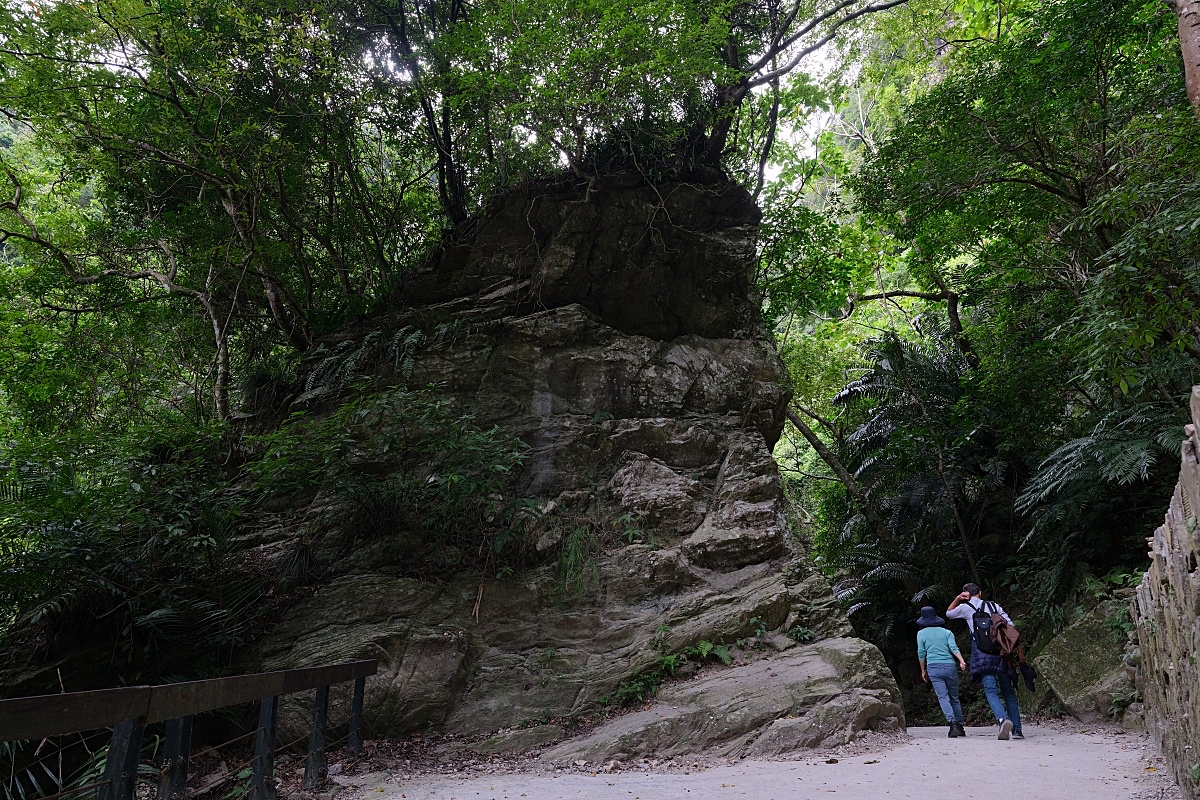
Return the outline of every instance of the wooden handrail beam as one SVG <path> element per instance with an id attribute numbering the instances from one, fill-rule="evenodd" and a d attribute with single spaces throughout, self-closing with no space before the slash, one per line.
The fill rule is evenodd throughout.
<path id="1" fill-rule="evenodd" d="M 142 686 L 0 700 L 0 741 L 42 738 L 112 726 L 126 720 L 136 720 L 143 725 L 184 717 L 280 695 L 318 688 L 374 675 L 377 670 L 377 660 L 368 660 L 341 664 L 154 686 Z"/>
<path id="2" fill-rule="evenodd" d="M 272 672 L 155 686 L 151 687 L 150 703 L 145 718 L 145 725 L 256 701 L 264 697 L 284 694 L 285 671 Z"/>
<path id="3" fill-rule="evenodd" d="M 350 681 L 360 677 L 373 676 L 377 670 L 377 660 L 365 660 L 334 665 L 284 671 L 284 686 L 281 694 L 288 694 Z"/>
<path id="4" fill-rule="evenodd" d="M 142 718 L 149 706 L 151 687 L 147 686 L 131 687 L 18 698 L 0 701 L 0 741 L 41 738 L 112 726 L 124 720 Z"/>

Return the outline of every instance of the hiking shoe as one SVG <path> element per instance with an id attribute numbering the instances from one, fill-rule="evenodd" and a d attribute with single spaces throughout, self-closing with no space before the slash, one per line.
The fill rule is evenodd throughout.
<path id="1" fill-rule="evenodd" d="M 1004 719 L 999 722 L 999 732 L 997 738 L 1000 740 L 1009 740 L 1013 728 L 1013 724 L 1010 720 Z"/>
<path id="2" fill-rule="evenodd" d="M 965 737 L 967 736 L 963 722 L 957 722 L 953 724 L 957 727 L 958 737 Z"/>
<path id="3" fill-rule="evenodd" d="M 960 735 L 956 723 L 950 723 L 949 728 L 948 734 L 948 738 L 958 738 Z"/>
<path id="4" fill-rule="evenodd" d="M 1011 737 L 1012 739 L 1017 740 L 1023 740 L 1024 738 L 1022 731 L 1013 731 Z"/>

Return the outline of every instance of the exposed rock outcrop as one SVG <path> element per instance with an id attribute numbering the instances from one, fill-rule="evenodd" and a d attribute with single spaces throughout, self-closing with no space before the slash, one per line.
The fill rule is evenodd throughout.
<path id="1" fill-rule="evenodd" d="M 1197 661 L 1200 644 L 1200 536 L 1196 526 L 1200 511 L 1200 413 L 1200 387 L 1193 387 L 1191 399 L 1192 424 L 1185 427 L 1186 438 L 1182 445 L 1180 477 L 1164 522 L 1149 541 L 1151 563 L 1133 601 L 1133 613 L 1137 626 L 1140 655 L 1138 685 L 1144 697 L 1146 724 L 1163 751 L 1185 796 L 1193 799 L 1200 797 L 1200 679 L 1200 666 Z"/>
<path id="2" fill-rule="evenodd" d="M 825 579 L 813 571 L 790 529 L 772 446 L 780 435 L 789 389 L 770 340 L 757 328 L 751 273 L 759 212 L 746 192 L 715 175 L 696 174 L 691 181 L 653 187 L 637 175 L 515 192 L 406 286 L 404 313 L 427 322 L 454 318 L 474 324 L 467 334 L 426 347 L 414 357 L 411 384 L 439 384 L 458 406 L 521 437 L 531 449 L 513 491 L 537 499 L 546 515 L 568 509 L 597 518 L 634 520 L 642 543 L 614 545 L 596 556 L 598 580 L 592 591 L 564 598 L 553 563 L 482 583 L 478 571 L 434 581 L 398 576 L 388 548 L 365 548 L 312 597 L 294 606 L 260 642 L 254 666 L 270 669 L 359 657 L 379 658 L 380 674 L 368 683 L 368 723 L 375 734 L 399 734 L 428 729 L 477 734 L 583 712 L 627 681 L 702 640 L 719 644 L 800 625 L 820 639 L 738 667 L 711 666 L 693 680 L 665 688 L 656 708 L 670 709 L 671 724 L 657 722 L 662 711 L 635 713 L 560 751 L 585 753 L 682 752 L 715 746 L 727 752 L 767 754 L 848 736 L 863 728 L 903 726 L 898 691 L 876 648 L 855 638 Z M 482 745 L 503 751 L 540 745 L 557 737 L 558 728 L 543 725 L 530 734 L 503 736 Z M 549 559 L 562 542 L 548 530 L 536 543 Z M 303 731 L 303 710 L 285 707 L 282 718 Z"/>
<path id="3" fill-rule="evenodd" d="M 806 747 L 844 743 L 866 728 L 893 729 L 903 727 L 903 713 L 896 700 L 894 684 L 876 647 L 858 639 L 839 638 L 787 650 L 775 657 L 704 676 L 662 690 L 654 706 L 617 718 L 582 739 L 565 743 L 542 754 L 546 760 L 599 762 L 647 755 L 670 757 L 700 750 L 715 755 L 772 756 Z"/>

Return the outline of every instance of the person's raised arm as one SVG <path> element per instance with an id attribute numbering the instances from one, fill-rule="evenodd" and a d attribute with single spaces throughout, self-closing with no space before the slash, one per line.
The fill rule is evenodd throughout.
<path id="1" fill-rule="evenodd" d="M 946 612 L 954 611 L 961 603 L 968 601 L 971 597 L 969 593 L 964 591 L 962 592 L 953 599 Z"/>

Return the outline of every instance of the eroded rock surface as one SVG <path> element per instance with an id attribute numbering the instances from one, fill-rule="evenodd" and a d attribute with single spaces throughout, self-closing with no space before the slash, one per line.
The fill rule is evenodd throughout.
<path id="1" fill-rule="evenodd" d="M 642 724 L 662 711 L 637 712 L 579 742 L 561 744 L 561 752 L 685 752 L 717 745 L 729 752 L 765 754 L 814 745 L 866 728 L 903 726 L 896 687 L 876 648 L 855 638 L 825 579 L 813 571 L 791 529 L 771 448 L 780 435 L 788 393 L 785 373 L 768 339 L 757 327 L 750 279 L 758 212 L 746 192 L 710 174 L 688 183 L 651 187 L 638 175 L 515 193 L 407 286 L 407 300 L 424 319 L 459 318 L 477 323 L 466 333 L 418 352 L 409 381 L 418 386 L 433 383 L 485 425 L 499 424 L 527 442 L 530 450 L 513 492 L 539 501 L 544 515 L 584 514 L 634 527 L 638 533 L 597 555 L 598 582 L 589 591 L 564 595 L 553 561 L 564 534 L 547 527 L 534 543 L 548 563 L 504 578 L 481 580 L 479 570 L 436 581 L 400 577 L 395 549 L 376 542 L 344 557 L 328 584 L 290 610 L 260 643 L 254 667 L 273 669 L 353 658 L 379 658 L 380 674 L 368 682 L 367 717 L 373 733 L 399 735 L 421 730 L 479 734 L 584 712 L 629 680 L 700 641 L 726 645 L 765 631 L 787 648 L 742 667 L 707 667 L 696 679 L 665 687 L 654 709 L 670 709 L 670 724 Z M 509 750 L 545 744 L 559 729 L 543 726 L 534 734 L 502 737 L 485 746 Z M 306 711 L 294 702 L 281 711 L 286 726 L 302 732 Z M 818 641 L 795 648 L 781 633 L 798 626 Z M 344 715 L 345 697 L 335 694 L 333 720 Z M 321 525 L 315 511 L 305 524 Z"/>

